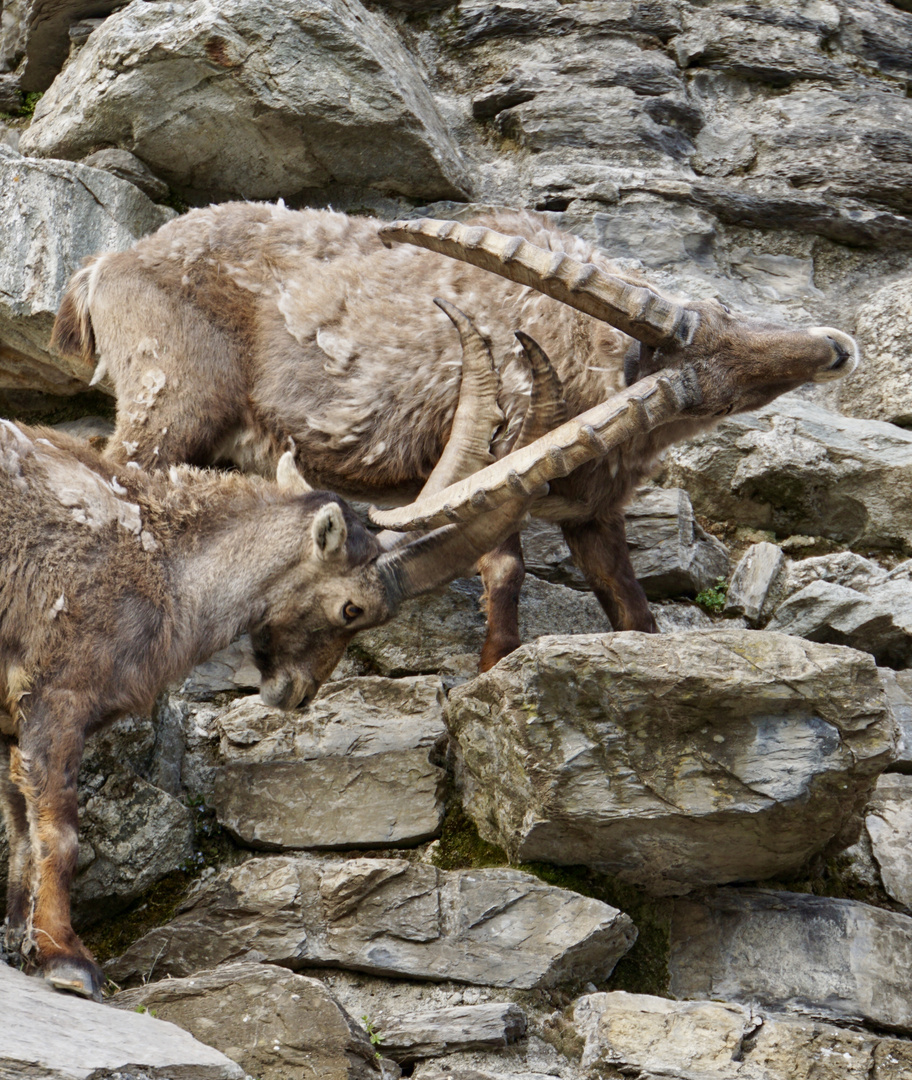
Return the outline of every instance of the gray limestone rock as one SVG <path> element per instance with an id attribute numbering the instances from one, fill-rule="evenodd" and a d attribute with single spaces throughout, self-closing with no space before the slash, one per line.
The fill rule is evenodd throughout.
<path id="1" fill-rule="evenodd" d="M 785 536 L 793 533 L 827 537 L 843 544 L 904 548 L 912 545 L 912 433 L 882 422 L 844 417 L 791 395 L 758 412 L 730 418 L 713 431 L 667 451 L 663 476 L 666 485 L 686 487 L 697 511 L 715 520 L 773 530 Z"/>
<path id="2" fill-rule="evenodd" d="M 29 91 L 44 91 L 49 87 L 66 60 L 70 45 L 69 26 L 86 15 L 106 15 L 120 5 L 121 0 L 28 0 L 22 6 L 19 48 L 25 53 L 22 68 L 23 89 Z"/>
<path id="3" fill-rule="evenodd" d="M 213 197 L 276 198 L 339 185 L 352 185 L 420 198 L 461 197 L 469 181 L 461 157 L 428 90 L 422 68 L 381 15 L 342 0 L 276 0 L 265 20 L 261 6 L 249 0 L 150 3 L 135 0 L 96 31 L 40 102 L 22 147 L 40 156 L 78 158 L 103 143 L 138 155 L 158 177 L 186 195 L 207 201 Z"/>
<path id="4" fill-rule="evenodd" d="M 737 564 L 729 584 L 723 611 L 726 615 L 743 615 L 749 625 L 755 627 L 760 624 L 762 614 L 777 580 L 785 564 L 785 557 L 778 546 L 768 542 L 761 542 L 750 547 Z"/>
<path id="5" fill-rule="evenodd" d="M 456 1006 L 437 1010 L 411 1013 L 386 1020 L 378 1019 L 378 1030 L 382 1036 L 383 1052 L 399 1062 L 439 1056 L 461 1050 L 504 1048 L 525 1036 L 527 1025 L 526 1014 L 514 1003 L 492 1002 L 487 1004 Z"/>
<path id="6" fill-rule="evenodd" d="M 906 427 L 912 426 L 912 392 L 908 384 L 908 358 L 912 349 L 912 278 L 904 278 L 892 282 L 879 290 L 859 308 L 856 318 L 856 334 L 864 359 L 864 369 L 848 378 L 840 388 L 840 410 L 850 416 L 887 421 Z"/>
<path id="7" fill-rule="evenodd" d="M 150 976 L 182 976 L 229 960 L 260 959 L 292 967 L 333 966 L 384 974 L 519 988 L 551 986 L 573 978 L 606 977 L 637 935 L 630 918 L 606 904 L 543 884 L 529 874 L 507 869 L 444 872 L 426 864 L 367 858 L 333 861 L 305 857 L 275 856 L 253 859 L 206 882 L 183 903 L 172 923 L 147 933 L 106 969 L 119 985 L 129 985 Z"/>
<path id="8" fill-rule="evenodd" d="M 635 574 L 650 599 L 691 595 L 715 584 L 719 577 L 727 578 L 730 568 L 727 550 L 720 541 L 706 533 L 695 520 L 691 504 L 686 492 L 681 490 L 643 489 L 626 510 L 627 539 Z"/>
<path id="9" fill-rule="evenodd" d="M 0 144 L 0 218 L 4 223 L 4 239 L 0 262 L 0 389 L 35 390 L 57 395 L 84 391 L 94 369 L 82 361 L 49 354 L 50 329 L 66 282 L 85 257 L 101 250 L 122 249 L 175 216 L 172 210 L 154 205 L 139 189 L 103 171 L 64 161 L 41 161 L 22 156 L 10 148 Z"/>
<path id="10" fill-rule="evenodd" d="M 319 981 L 268 964 L 245 962 L 222 965 L 214 970 L 197 972 L 186 978 L 166 979 L 117 994 L 110 1004 L 123 1011 L 145 1010 L 180 1028 L 230 1057 L 259 1080 L 287 1080 L 290 1073 L 336 1080 L 390 1080 L 399 1071 L 384 1066 L 363 1029 L 346 1012 Z"/>
<path id="11" fill-rule="evenodd" d="M 815 581 L 789 597 L 778 607 L 766 627 L 767 631 L 786 633 L 812 640 L 847 646 L 869 652 L 879 664 L 905 668 L 912 660 L 912 600 L 906 584 L 898 590 L 899 605 L 890 602 L 893 597 L 881 596 L 879 589 L 864 593 L 830 582 Z"/>
<path id="12" fill-rule="evenodd" d="M 442 683 L 435 677 L 420 676 L 393 680 L 373 677 L 337 680 L 328 684 L 301 720 L 265 706 L 258 697 L 240 699 L 218 718 L 220 749 L 212 801 L 220 822 L 245 845 L 269 849 L 343 848 L 403 846 L 426 840 L 438 833 L 443 815 L 444 770 L 438 766 L 446 738 Z"/>
<path id="13" fill-rule="evenodd" d="M 613 992 L 586 995 L 574 1002 L 573 1023 L 586 1041 L 581 1063 L 590 1075 L 631 1075 L 668 1080 L 901 1080 L 912 1068 L 912 1040 L 848 1030 L 825 1023 L 796 1019 L 744 1006 L 716 1001 L 672 1001 L 647 995 Z"/>
<path id="14" fill-rule="evenodd" d="M 504 846 L 513 859 L 591 865 L 660 894 L 686 892 L 694 886 L 793 874 L 815 853 L 835 843 L 850 843 L 868 794 L 895 751 L 892 718 L 875 664 L 868 655 L 764 632 L 713 630 L 704 632 L 655 635 L 632 633 L 542 639 L 514 653 L 484 675 L 449 694 L 449 722 L 460 751 L 464 805 L 484 838 Z"/>
<path id="15" fill-rule="evenodd" d="M 162 202 L 168 196 L 168 187 L 163 181 L 159 180 L 139 158 L 125 150 L 111 148 L 96 152 L 83 159 L 82 163 L 93 168 L 102 169 L 136 186 L 155 202 Z"/>
<path id="16" fill-rule="evenodd" d="M 865 826 L 885 891 L 912 913 L 912 853 L 909 846 L 909 838 L 912 833 L 912 776 L 892 773 L 880 777 L 872 797 L 865 811 Z"/>
<path id="17" fill-rule="evenodd" d="M 444 591 L 407 602 L 393 622 L 383 627 L 359 634 L 351 647 L 352 652 L 366 662 L 371 669 L 385 675 L 398 676 L 409 673 L 438 672 L 449 678 L 466 679 L 477 674 L 478 656 L 485 637 L 485 621 L 481 609 L 482 586 L 478 579 L 456 581 Z M 520 635 L 523 640 L 531 640 L 543 634 L 597 633 L 608 628 L 607 616 L 592 594 L 545 581 L 529 574 L 524 584 L 520 601 Z"/>
<path id="18" fill-rule="evenodd" d="M 881 675 L 889 704 L 894 716 L 897 733 L 896 757 L 893 768 L 906 772 L 912 772 L 912 671 L 902 671 L 894 672 L 881 668 Z"/>
<path id="19" fill-rule="evenodd" d="M 97 1080 L 122 1074 L 138 1074 L 150 1078 L 186 1078 L 190 1080 L 245 1080 L 245 1070 L 216 1049 L 198 1041 L 175 1025 L 149 1016 L 114 1010 L 107 1006 L 58 992 L 40 978 L 29 977 L 0 962 L 0 1013 L 3 1017 L 3 1033 L 0 1042 L 0 1079 L 9 1080 Z"/>
<path id="20" fill-rule="evenodd" d="M 713 998 L 761 1005 L 818 1018 L 863 1024 L 905 1033 L 912 1031 L 912 1003 L 908 991 L 908 972 L 912 959 L 912 918 L 848 900 L 755 889 L 720 889 L 700 901 L 676 900 L 671 925 L 670 990 L 677 998 Z"/>

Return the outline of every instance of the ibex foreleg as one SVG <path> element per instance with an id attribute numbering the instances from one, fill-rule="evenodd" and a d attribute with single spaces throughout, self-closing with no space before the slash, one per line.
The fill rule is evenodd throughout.
<path id="1" fill-rule="evenodd" d="M 656 633 L 658 628 L 641 585 L 637 581 L 627 546 L 623 513 L 618 513 L 577 525 L 563 525 L 562 530 L 574 561 L 583 574 L 605 611 L 615 631 L 640 631 Z"/>
<path id="2" fill-rule="evenodd" d="M 479 663 L 479 672 L 485 672 L 520 645 L 518 618 L 518 606 L 525 573 L 524 563 L 519 532 L 509 537 L 498 547 L 485 555 L 479 560 L 479 568 L 484 586 L 483 604 L 487 622 L 487 632 Z"/>
<path id="3" fill-rule="evenodd" d="M 32 879 L 31 848 L 25 798 L 10 777 L 10 757 L 13 750 L 12 744 L 5 736 L 0 736 L 0 799 L 9 847 L 9 858 L 5 931 L 5 946 L 12 953 L 18 953 L 24 940 L 29 912 Z"/>
<path id="4" fill-rule="evenodd" d="M 27 958 L 54 986 L 100 1000 L 104 980 L 100 970 L 72 928 L 70 916 L 70 888 L 77 864 L 78 838 L 77 776 L 83 750 L 82 725 L 56 725 L 57 738 L 47 738 L 47 725 L 37 722 L 41 713 L 40 702 L 31 703 L 31 720 L 10 758 L 10 779 L 18 787 L 26 807 L 32 860 L 30 914 L 26 949 L 34 950 Z"/>

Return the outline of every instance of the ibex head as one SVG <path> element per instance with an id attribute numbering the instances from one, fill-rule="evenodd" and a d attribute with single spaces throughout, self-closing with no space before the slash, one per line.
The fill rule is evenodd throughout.
<path id="1" fill-rule="evenodd" d="M 545 250 L 521 238 L 504 235 L 482 226 L 467 227 L 455 222 L 425 219 L 395 222 L 381 229 L 382 237 L 409 242 L 476 265 L 534 289 L 621 330 L 637 341 L 625 367 L 628 385 L 662 369 L 693 370 L 703 398 L 686 410 L 693 416 L 716 416 L 759 408 L 781 394 L 809 381 L 826 381 L 852 373 L 859 360 L 857 345 L 846 333 L 827 327 L 794 330 L 772 323 L 732 315 L 725 306 L 716 302 L 675 303 L 644 285 L 623 280 L 590 263 L 581 263 L 565 253 Z"/>

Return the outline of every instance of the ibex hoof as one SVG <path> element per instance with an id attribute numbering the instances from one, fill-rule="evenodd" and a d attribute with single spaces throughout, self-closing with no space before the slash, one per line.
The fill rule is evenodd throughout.
<path id="1" fill-rule="evenodd" d="M 98 1002 L 102 1002 L 102 993 L 104 978 L 99 968 L 87 960 L 72 958 L 62 958 L 49 961 L 42 971 L 43 976 L 55 989 L 75 993 Z"/>

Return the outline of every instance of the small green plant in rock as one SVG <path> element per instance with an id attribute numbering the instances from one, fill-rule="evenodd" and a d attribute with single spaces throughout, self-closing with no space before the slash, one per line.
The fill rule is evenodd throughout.
<path id="1" fill-rule="evenodd" d="M 382 1057 L 377 1048 L 382 1044 L 383 1037 L 376 1029 L 374 1022 L 365 1014 L 361 1018 L 363 1024 L 371 1043 L 374 1047 L 375 1057 L 379 1058 Z"/>
<path id="2" fill-rule="evenodd" d="M 725 578 L 719 576 L 715 585 L 705 589 L 698 593 L 695 599 L 696 603 L 712 614 L 718 614 L 722 611 L 726 599 L 728 586 Z"/>
<path id="3" fill-rule="evenodd" d="M 43 97 L 43 92 L 29 92 L 21 94 L 22 102 L 19 112 L 19 117 L 33 117 L 38 101 Z"/>

